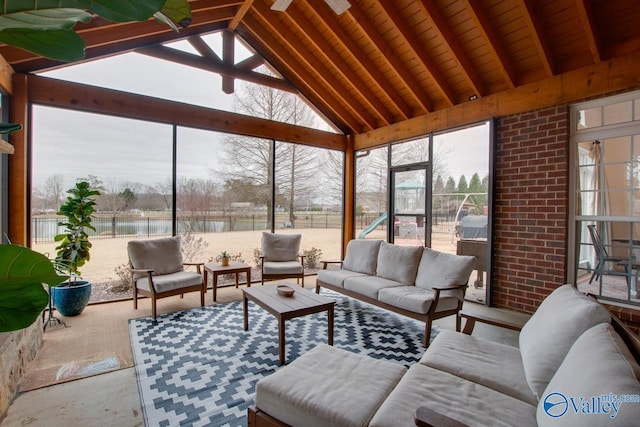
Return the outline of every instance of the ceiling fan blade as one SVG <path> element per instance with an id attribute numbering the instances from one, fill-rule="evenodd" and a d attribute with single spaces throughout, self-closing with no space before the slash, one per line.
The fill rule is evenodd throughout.
<path id="1" fill-rule="evenodd" d="M 350 8 L 351 4 L 346 0 L 325 0 L 325 1 L 337 15 L 339 15 L 343 13 L 348 9 Z"/>
<path id="2" fill-rule="evenodd" d="M 272 6 L 271 5 L 271 10 L 278 11 L 285 11 L 289 6 L 292 2 L 294 0 L 276 0 Z"/>

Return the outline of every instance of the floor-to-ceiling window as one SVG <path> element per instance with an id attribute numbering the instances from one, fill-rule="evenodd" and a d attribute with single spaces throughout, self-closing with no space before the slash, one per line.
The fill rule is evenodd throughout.
<path id="1" fill-rule="evenodd" d="M 451 130 L 356 153 L 356 237 L 382 239 L 402 245 L 425 245 L 444 252 L 472 255 L 479 259 L 478 269 L 472 274 L 468 296 L 472 300 L 486 302 L 489 284 L 490 259 L 489 255 L 490 229 L 491 144 L 493 137 L 492 122 L 483 122 L 460 129 Z M 393 209 L 393 216 L 388 216 L 388 208 Z"/>
<path id="2" fill-rule="evenodd" d="M 571 107 L 571 136 L 572 182 L 571 217 L 573 226 L 570 230 L 572 246 L 575 250 L 570 259 L 569 273 L 582 291 L 594 293 L 605 298 L 640 303 L 638 276 L 640 266 L 640 91 L 583 103 Z"/>

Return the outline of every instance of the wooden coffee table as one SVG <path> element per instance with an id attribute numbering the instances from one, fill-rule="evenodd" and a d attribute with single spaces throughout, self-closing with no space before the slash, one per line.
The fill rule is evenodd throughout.
<path id="1" fill-rule="evenodd" d="M 235 287 L 238 288 L 239 284 L 239 280 L 238 276 L 241 272 L 246 274 L 246 283 L 249 288 L 251 284 L 251 269 L 252 267 L 240 261 L 230 261 L 228 266 L 223 266 L 217 262 L 209 262 L 204 265 L 204 277 L 205 287 L 208 283 L 208 274 L 213 273 L 213 300 L 215 303 L 217 296 L 217 279 L 219 275 L 228 274 L 235 274 Z"/>
<path id="2" fill-rule="evenodd" d="M 293 296 L 289 297 L 282 296 L 277 293 L 277 284 L 266 285 L 252 288 L 242 289 L 243 297 L 244 331 L 248 331 L 248 301 L 251 300 L 278 319 L 279 351 L 279 361 L 281 365 L 285 363 L 285 322 L 286 320 L 318 312 L 327 311 L 328 327 L 328 344 L 333 345 L 334 308 L 335 301 L 324 296 L 316 294 L 312 290 L 308 290 L 296 285 L 287 283 L 287 285 L 296 290 Z"/>

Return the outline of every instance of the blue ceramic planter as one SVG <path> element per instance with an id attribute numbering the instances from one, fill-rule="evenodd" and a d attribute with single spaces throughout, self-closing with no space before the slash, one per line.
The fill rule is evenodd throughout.
<path id="1" fill-rule="evenodd" d="M 79 315 L 87 305 L 89 301 L 91 293 L 91 282 L 82 280 L 78 280 L 73 286 L 69 286 L 66 282 L 62 285 L 51 288 L 51 292 L 53 304 L 60 314 L 66 317 Z"/>

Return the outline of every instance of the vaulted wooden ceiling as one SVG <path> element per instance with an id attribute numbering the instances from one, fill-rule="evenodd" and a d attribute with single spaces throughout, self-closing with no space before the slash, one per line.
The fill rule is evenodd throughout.
<path id="1" fill-rule="evenodd" d="M 189 27 L 176 33 L 154 22 L 114 24 L 98 19 L 76 27 L 87 43 L 87 60 L 135 50 L 218 72 L 230 77 L 260 80 L 251 70 L 262 63 L 257 57 L 238 64 L 209 52 L 196 35 L 229 29 L 242 38 L 283 77 L 284 81 L 265 82 L 284 89 L 298 91 L 343 133 L 356 135 L 513 89 L 640 50 L 640 3 L 636 0 L 402 0 L 350 0 L 351 7 L 339 16 L 321 0 L 294 0 L 285 13 L 271 10 L 272 0 L 192 0 L 191 5 L 193 18 Z M 31 73 L 61 65 L 5 45 L 0 53 L 17 72 Z M 201 55 L 181 55 L 152 46 L 187 37 Z"/>

